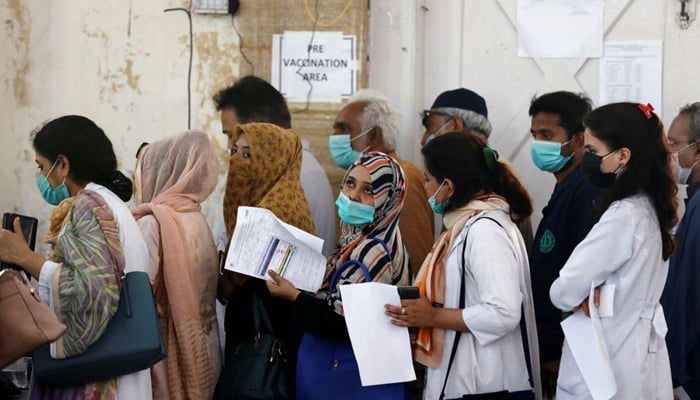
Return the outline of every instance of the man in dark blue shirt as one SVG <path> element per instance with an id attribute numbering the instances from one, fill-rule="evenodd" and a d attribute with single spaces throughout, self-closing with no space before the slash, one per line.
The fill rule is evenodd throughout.
<path id="1" fill-rule="evenodd" d="M 542 210 L 542 219 L 537 229 L 530 255 L 530 267 L 539 343 L 542 381 L 545 398 L 554 397 L 564 336 L 560 326 L 563 314 L 551 302 L 549 295 L 550 287 L 573 250 L 586 235 L 590 228 L 589 216 L 595 200 L 601 196 L 601 190 L 589 182 L 582 174 L 580 165 L 583 155 L 584 144 L 582 119 L 592 108 L 591 101 L 582 95 L 564 91 L 543 94 L 532 101 L 529 110 L 532 137 L 531 154 L 535 166 L 544 171 L 552 173 L 556 180 L 556 185 L 547 206 Z"/>
<path id="2" fill-rule="evenodd" d="M 700 159 L 700 101 L 683 107 L 672 123 L 668 131 L 668 141 L 674 156 L 675 171 L 680 184 L 688 184 L 686 211 L 675 233 L 676 248 L 670 260 L 669 273 L 661 300 L 669 329 L 666 338 L 668 348 L 674 387 L 681 385 L 692 399 L 700 399 L 700 193 L 700 169 L 697 164 Z"/>

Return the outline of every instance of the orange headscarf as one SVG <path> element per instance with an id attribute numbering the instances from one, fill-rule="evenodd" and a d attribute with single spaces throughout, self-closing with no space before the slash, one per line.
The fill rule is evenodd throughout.
<path id="1" fill-rule="evenodd" d="M 245 134 L 248 142 L 250 154 L 249 163 L 234 156 L 230 160 L 223 205 L 224 215 L 228 237 L 231 237 L 236 223 L 237 210 L 239 206 L 250 206 L 268 209 L 285 222 L 313 234 L 315 233 L 311 212 L 302 187 L 300 177 L 302 154 L 301 140 L 294 132 L 269 123 L 252 123 L 237 126 L 231 141 L 235 142 L 241 134 Z"/>

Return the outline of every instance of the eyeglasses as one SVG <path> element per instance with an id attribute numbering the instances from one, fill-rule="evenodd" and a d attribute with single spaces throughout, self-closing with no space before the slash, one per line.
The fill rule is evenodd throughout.
<path id="1" fill-rule="evenodd" d="M 428 110 L 425 110 L 421 113 L 419 113 L 419 117 L 421 117 L 422 121 L 422 125 L 427 128 L 427 122 L 428 118 L 432 115 L 440 115 L 446 117 L 453 117 L 453 116 L 443 112 L 437 111 Z"/>

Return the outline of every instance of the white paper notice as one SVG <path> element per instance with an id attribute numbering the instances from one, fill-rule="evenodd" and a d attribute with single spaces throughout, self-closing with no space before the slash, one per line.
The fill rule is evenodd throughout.
<path id="1" fill-rule="evenodd" d="M 389 318 L 384 313 L 384 304 L 400 304 L 400 300 L 396 286 L 373 282 L 367 283 L 343 285 L 338 286 L 342 297 L 344 314 L 350 337 L 354 354 L 357 360 L 362 385 L 367 386 L 411 381 L 416 379 L 413 367 L 409 334 L 407 328 L 392 325 Z"/>
<path id="2" fill-rule="evenodd" d="M 352 35 L 345 35 L 341 32 L 332 32 L 288 31 L 281 35 L 273 35 L 272 45 L 271 76 L 271 82 L 290 102 L 339 102 L 343 99 L 351 96 L 356 90 L 358 62 L 356 55 L 356 37 Z"/>
<path id="3" fill-rule="evenodd" d="M 630 101 L 646 104 L 650 103 L 655 107 L 655 111 L 658 115 L 662 115 L 662 87 L 663 45 L 661 40 L 650 40 L 648 41 L 615 41 L 605 42 L 603 57 L 600 62 L 600 86 L 599 91 L 600 95 L 599 104 L 602 105 L 615 102 Z"/>
<path id="4" fill-rule="evenodd" d="M 237 212 L 236 224 L 225 262 L 225 269 L 261 279 L 272 280 L 266 272 L 272 269 L 295 285 L 298 289 L 315 292 L 320 288 L 326 269 L 326 259 L 321 253 L 323 240 L 299 229 L 293 228 L 279 220 L 268 209 L 240 206 Z"/>
<path id="5" fill-rule="evenodd" d="M 606 344 L 603 337 L 597 308 L 593 304 L 593 286 L 589 298 L 590 318 L 585 315 L 583 310 L 577 311 L 560 323 L 566 338 L 566 342 L 589 390 L 594 400 L 607 400 L 614 396 L 617 390 L 616 381 Z"/>
<path id="6" fill-rule="evenodd" d="M 603 29 L 603 0 L 518 0 L 517 9 L 517 23 L 519 47 L 518 52 L 518 57 L 556 58 L 600 57 L 602 53 Z"/>

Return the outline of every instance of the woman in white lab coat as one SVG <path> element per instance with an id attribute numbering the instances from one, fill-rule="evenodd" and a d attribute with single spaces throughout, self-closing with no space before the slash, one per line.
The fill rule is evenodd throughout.
<path id="1" fill-rule="evenodd" d="M 510 392 L 518 392 L 535 399 L 527 368 L 539 374 L 537 342 L 530 286 L 528 261 L 524 243 L 515 223 L 531 215 L 532 207 L 529 195 L 507 166 L 498 161 L 498 154 L 475 135 L 452 133 L 431 140 L 422 150 L 426 168 L 426 191 L 432 195 L 429 201 L 434 212 L 444 215 L 445 230 L 431 250 L 418 275 L 421 296 L 415 300 L 403 300 L 401 306 L 386 305 L 386 312 L 396 326 L 419 327 L 415 357 L 417 361 L 428 367 L 425 392 L 425 399 L 457 398 L 463 395 Z M 527 327 L 529 346 L 524 346 L 521 330 L 521 315 Z M 533 378 L 539 394 L 539 376 Z M 528 358 L 533 362 L 528 367 Z"/>
<path id="2" fill-rule="evenodd" d="M 583 171 L 592 182 L 608 189 L 595 214 L 595 224 L 588 235 L 576 248 L 551 287 L 550 296 L 553 304 L 564 311 L 577 311 L 580 307 L 588 315 L 588 299 L 593 285 L 604 295 L 595 301 L 600 317 L 595 313 L 591 314 L 595 326 L 599 326 L 610 361 L 617 388 L 614 399 L 672 399 L 673 395 L 668 354 L 664 339 L 666 328 L 663 312 L 659 302 L 668 270 L 668 259 L 675 248 L 670 231 L 676 222 L 676 187 L 670 164 L 670 154 L 664 137 L 663 126 L 650 104 L 618 103 L 599 107 L 584 118 L 585 154 L 582 165 Z M 571 348 L 578 345 L 567 341 L 564 345 L 556 396 L 557 400 L 588 399 L 592 396 L 574 359 Z M 603 311 L 611 306 L 613 312 Z M 605 370 L 602 364 L 598 370 Z"/>

